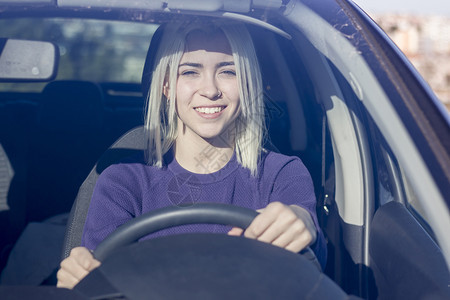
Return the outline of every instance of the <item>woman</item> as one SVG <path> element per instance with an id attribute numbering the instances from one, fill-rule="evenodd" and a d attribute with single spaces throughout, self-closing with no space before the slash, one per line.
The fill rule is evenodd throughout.
<path id="1" fill-rule="evenodd" d="M 94 249 L 109 234 L 122 224 L 132 218 L 157 208 L 184 203 L 209 202 L 227 203 L 259 210 L 259 214 L 246 230 L 216 225 L 189 225 L 168 229 L 145 238 L 175 233 L 204 232 L 220 232 L 252 238 L 297 252 L 308 246 L 312 247 L 323 266 L 327 252 L 315 213 L 315 199 L 311 177 L 298 157 L 290 157 L 264 150 L 262 146 L 264 134 L 264 110 L 261 77 L 257 59 L 250 35 L 244 26 L 236 23 L 172 23 L 166 26 L 156 57 L 146 111 L 146 127 L 148 134 L 148 149 L 145 162 L 133 162 L 113 165 L 102 173 L 95 188 L 83 234 L 82 247 L 73 249 L 70 256 L 62 262 L 58 277 L 58 286 L 71 288 L 100 263 L 94 259 L 89 250 Z"/>

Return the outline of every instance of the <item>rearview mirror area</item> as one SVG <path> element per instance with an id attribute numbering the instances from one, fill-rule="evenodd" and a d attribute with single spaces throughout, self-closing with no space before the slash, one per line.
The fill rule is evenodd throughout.
<path id="1" fill-rule="evenodd" d="M 0 82 L 35 82 L 50 81 L 56 78 L 59 59 L 59 49 L 55 44 L 48 42 L 0 38 Z"/>

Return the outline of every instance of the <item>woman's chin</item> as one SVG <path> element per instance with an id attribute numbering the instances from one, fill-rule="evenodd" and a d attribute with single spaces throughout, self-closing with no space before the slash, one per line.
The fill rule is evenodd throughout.
<path id="1" fill-rule="evenodd" d="M 228 135 L 224 134 L 223 134 L 221 130 L 220 132 L 206 132 L 199 135 L 201 137 L 210 144 L 219 147 L 230 147 L 232 144 Z"/>
<path id="2" fill-rule="evenodd" d="M 216 141 L 214 140 L 219 140 L 221 139 L 220 132 L 219 133 L 215 132 L 210 132 L 206 133 L 203 133 L 199 135 L 200 137 L 209 142 Z"/>

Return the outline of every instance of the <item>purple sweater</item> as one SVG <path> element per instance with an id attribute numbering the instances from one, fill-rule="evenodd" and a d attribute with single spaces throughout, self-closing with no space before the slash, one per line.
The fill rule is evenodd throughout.
<path id="1" fill-rule="evenodd" d="M 166 167 L 160 168 L 149 166 L 142 162 L 116 164 L 109 167 L 100 175 L 93 194 L 86 221 L 82 238 L 82 245 L 90 249 L 95 249 L 97 245 L 118 227 L 132 218 L 153 210 L 167 206 L 205 202 L 224 203 L 254 209 L 264 208 L 271 202 L 279 201 L 287 205 L 295 204 L 304 208 L 310 213 L 318 230 L 317 240 L 311 247 L 323 267 L 326 260 L 326 244 L 322 233 L 318 225 L 315 209 L 316 203 L 312 180 L 307 169 L 298 157 L 290 157 L 272 152 L 265 153 L 259 164 L 259 174 L 255 177 L 250 176 L 250 171 L 240 166 L 235 156 L 219 171 L 209 174 L 195 174 L 188 171 L 179 165 L 175 159 L 171 160 Z M 222 225 L 199 224 L 182 226 L 166 229 L 148 236 L 143 239 L 172 234 L 199 232 L 227 233 L 230 228 Z"/>

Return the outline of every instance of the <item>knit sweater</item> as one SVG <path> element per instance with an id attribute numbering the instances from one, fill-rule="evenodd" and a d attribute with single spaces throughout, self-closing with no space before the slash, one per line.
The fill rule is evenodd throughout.
<path id="1" fill-rule="evenodd" d="M 289 205 L 297 205 L 307 210 L 315 223 L 318 235 L 316 241 L 311 247 L 323 267 L 326 263 L 326 244 L 316 216 L 316 200 L 312 180 L 308 171 L 302 162 L 298 157 L 290 157 L 273 152 L 268 152 L 263 154 L 258 166 L 258 176 L 252 176 L 249 170 L 241 166 L 234 155 L 224 167 L 216 172 L 208 174 L 198 174 L 187 171 L 173 158 L 169 156 L 167 165 L 162 168 L 147 165 L 142 161 L 115 164 L 107 168 L 100 176 L 95 187 L 82 237 L 82 245 L 90 249 L 95 249 L 97 245 L 118 227 L 133 218 L 155 209 L 182 204 L 186 205 L 205 202 L 230 204 L 257 210 L 266 207 L 269 203 L 277 201 Z M 231 228 L 223 225 L 197 224 L 169 228 L 152 234 L 142 239 L 145 239 L 172 234 L 200 232 L 227 233 Z"/>

